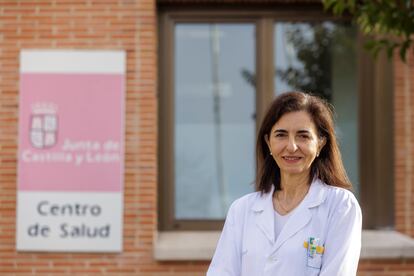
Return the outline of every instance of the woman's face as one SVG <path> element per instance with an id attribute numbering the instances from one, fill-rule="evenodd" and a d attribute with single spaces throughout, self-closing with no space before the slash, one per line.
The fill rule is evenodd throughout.
<path id="1" fill-rule="evenodd" d="M 273 157 L 280 169 L 281 176 L 296 175 L 309 176 L 311 165 L 322 148 L 326 141 L 318 138 L 316 127 L 308 113 L 304 111 L 285 113 L 275 124 L 272 128 L 270 133 L 266 140 Z"/>

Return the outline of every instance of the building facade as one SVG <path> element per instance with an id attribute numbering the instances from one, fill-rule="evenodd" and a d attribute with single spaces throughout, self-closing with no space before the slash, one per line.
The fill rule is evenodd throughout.
<path id="1" fill-rule="evenodd" d="M 346 166 L 364 213 L 363 247 L 358 276 L 414 275 L 414 146 L 414 83 L 414 58 L 411 50 L 405 64 L 396 56 L 391 61 L 382 56 L 374 62 L 363 49 L 364 38 L 346 18 L 338 19 L 324 13 L 320 1 L 302 0 L 124 0 L 51 0 L 25 1 L 0 1 L 0 275 L 205 275 L 228 205 L 237 197 L 253 190 L 251 183 L 254 179 L 254 142 L 257 127 L 269 101 L 277 94 L 290 89 L 316 90 L 336 107 L 338 132 Z M 123 220 L 123 249 L 121 253 L 25 252 L 16 250 L 16 197 L 20 78 L 20 52 L 27 49 L 68 50 L 122 50 L 126 52 L 124 207 Z"/>

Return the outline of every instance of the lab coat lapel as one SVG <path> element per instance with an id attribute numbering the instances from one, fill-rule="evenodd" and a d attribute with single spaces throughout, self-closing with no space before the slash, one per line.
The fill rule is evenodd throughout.
<path id="1" fill-rule="evenodd" d="M 283 228 L 277 239 L 274 247 L 274 251 L 278 250 L 287 240 L 298 232 L 308 224 L 312 220 L 312 215 L 311 208 L 315 207 L 319 205 L 325 200 L 326 196 L 326 189 L 323 184 L 320 180 L 316 180 L 312 182 L 312 183 L 308 193 L 301 204 L 297 208 L 289 219 L 286 224 Z"/>
<path id="2" fill-rule="evenodd" d="M 253 203 L 252 209 L 255 214 L 255 224 L 272 244 L 275 242 L 274 223 L 274 210 L 273 205 L 272 198 L 274 187 L 272 186 L 271 192 L 260 195 L 254 204 Z"/>
<path id="3" fill-rule="evenodd" d="M 274 247 L 274 251 L 278 250 L 283 244 L 285 242 L 309 223 L 311 219 L 311 213 L 307 206 L 303 205 L 302 203 L 294 212 L 285 225 L 279 235 L 276 241 L 276 243 Z"/>

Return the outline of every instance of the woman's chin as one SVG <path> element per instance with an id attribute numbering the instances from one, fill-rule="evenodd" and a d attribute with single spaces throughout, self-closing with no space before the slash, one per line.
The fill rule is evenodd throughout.
<path id="1" fill-rule="evenodd" d="M 282 177 L 283 175 L 291 177 L 294 176 L 307 175 L 311 172 L 308 170 L 307 170 L 300 168 L 289 168 L 285 169 L 281 169 L 281 173 Z"/>

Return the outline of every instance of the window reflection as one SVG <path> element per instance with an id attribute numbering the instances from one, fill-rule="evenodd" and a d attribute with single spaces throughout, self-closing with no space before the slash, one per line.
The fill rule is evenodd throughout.
<path id="1" fill-rule="evenodd" d="M 349 24 L 341 24 L 329 22 L 322 23 L 276 23 L 274 35 L 275 43 L 275 76 L 274 81 L 276 94 L 282 93 L 286 91 L 298 90 L 312 93 L 320 96 L 332 103 L 335 108 L 336 114 L 337 133 L 345 166 L 357 194 L 359 189 L 358 134 L 358 105 L 356 51 L 356 28 Z"/>
<path id="2" fill-rule="evenodd" d="M 231 202 L 238 197 L 253 190 L 251 183 L 254 179 L 255 99 L 255 89 L 242 72 L 255 72 L 254 28 L 253 24 L 176 24 L 175 29 L 175 127 L 174 131 L 175 155 L 175 219 L 223 219 Z"/>

